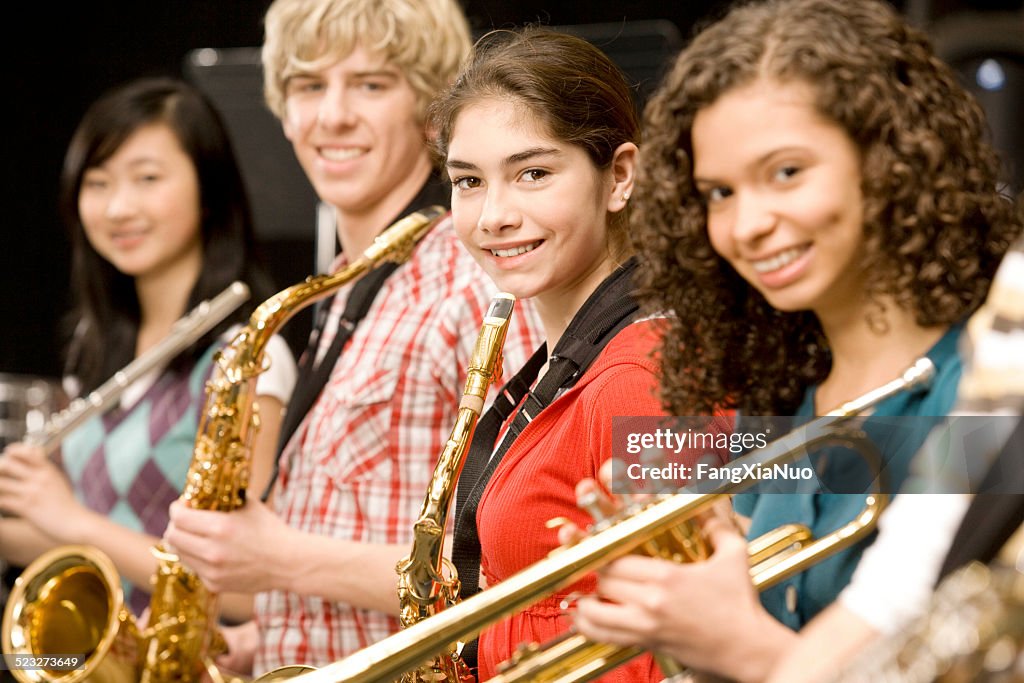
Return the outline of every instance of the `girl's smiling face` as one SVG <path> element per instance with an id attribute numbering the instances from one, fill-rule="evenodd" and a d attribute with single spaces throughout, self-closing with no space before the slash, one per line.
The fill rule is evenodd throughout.
<path id="1" fill-rule="evenodd" d="M 608 225 L 609 214 L 625 207 L 616 178 L 616 160 L 605 171 L 598 168 L 582 148 L 552 138 L 524 106 L 503 99 L 485 99 L 466 106 L 457 116 L 450 138 L 446 167 L 452 183 L 452 208 L 456 233 L 499 288 L 521 298 L 535 297 L 541 305 L 574 313 L 603 279 L 616 268 Z M 630 142 L 621 146 L 633 154 L 637 148 Z"/>
<path id="2" fill-rule="evenodd" d="M 859 265 L 864 239 L 860 160 L 857 147 L 844 130 L 816 112 L 813 89 L 801 81 L 781 82 L 763 79 L 728 92 L 695 116 L 692 133 L 695 182 L 706 204 L 708 236 L 715 251 L 776 308 L 786 311 L 811 310 L 818 314 L 863 306 L 864 274 Z"/>

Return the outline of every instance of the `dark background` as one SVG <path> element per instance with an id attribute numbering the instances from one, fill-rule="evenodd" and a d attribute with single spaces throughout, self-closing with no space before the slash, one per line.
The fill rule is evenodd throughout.
<path id="1" fill-rule="evenodd" d="M 57 183 L 64 150 L 74 128 L 87 105 L 103 91 L 126 80 L 143 75 L 191 75 L 185 70 L 186 57 L 193 49 L 257 47 L 262 39 L 262 16 L 270 0 L 110 0 L 98 2 L 66 4 L 38 3 L 24 8 L 26 18 L 8 21 L 2 47 L 7 79 L 6 181 L 3 185 L 3 247 L 0 254 L 0 372 L 56 377 L 61 372 L 59 321 L 68 304 L 68 247 L 56 210 Z M 669 20 L 684 41 L 699 21 L 722 13 L 726 0 L 637 0 L 578 2 L 554 0 L 463 0 L 474 31 L 538 22 L 552 25 L 616 23 L 626 34 L 634 22 L 655 19 Z M 975 54 L 991 42 L 992 49 L 1006 51 L 1005 42 L 991 27 L 949 28 L 949 20 L 968 10 L 991 17 L 995 11 L 1020 10 L 1022 0 L 907 0 L 893 4 L 917 23 L 935 28 L 949 50 L 957 52 L 968 74 Z M 311 208 L 304 197 L 295 211 L 291 239 L 264 228 L 261 238 L 278 284 L 283 288 L 313 270 Z M 1020 129 L 1021 59 L 1024 49 L 1018 42 L 1012 107 L 1003 94 L 983 103 L 1013 138 L 1008 143 L 1020 151 Z M 220 93 L 221 104 L 238 105 L 236 114 L 259 107 L 258 93 L 245 92 L 233 103 L 229 94 Z M 265 145 L 283 151 L 280 169 L 298 169 L 280 136 Z M 260 148 L 251 145 L 239 152 L 244 165 Z M 267 136 L 278 136 L 280 131 L 271 127 Z"/>

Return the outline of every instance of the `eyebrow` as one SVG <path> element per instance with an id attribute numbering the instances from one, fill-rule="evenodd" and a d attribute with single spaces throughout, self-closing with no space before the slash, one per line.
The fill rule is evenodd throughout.
<path id="1" fill-rule="evenodd" d="M 559 155 L 563 152 L 556 148 L 536 147 L 524 150 L 513 154 L 501 161 L 501 165 L 505 167 L 513 166 L 537 157 Z M 456 159 L 448 159 L 446 162 L 446 167 L 454 169 L 467 170 L 474 170 L 478 168 L 472 163 Z"/>
<path id="2" fill-rule="evenodd" d="M 151 164 L 164 165 L 164 160 L 158 157 L 150 156 L 143 156 L 129 159 L 126 165 L 130 168 L 134 168 L 142 165 Z M 105 160 L 103 163 L 84 169 L 84 173 L 93 172 L 107 172 L 107 163 Z"/>
<path id="3" fill-rule="evenodd" d="M 382 68 L 353 72 L 350 76 L 357 79 L 364 78 L 375 78 L 384 77 L 396 80 L 401 77 L 397 71 L 389 68 Z"/>
<path id="4" fill-rule="evenodd" d="M 379 67 L 381 68 L 363 70 L 350 73 L 347 77 L 358 79 L 384 77 L 397 80 L 402 76 L 396 69 L 388 67 Z M 299 79 L 315 79 L 321 76 L 316 72 L 298 71 L 287 76 L 284 80 L 286 84 L 292 80 Z"/>

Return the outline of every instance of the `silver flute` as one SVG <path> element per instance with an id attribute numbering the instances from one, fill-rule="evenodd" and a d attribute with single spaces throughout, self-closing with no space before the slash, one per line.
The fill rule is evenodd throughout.
<path id="1" fill-rule="evenodd" d="M 26 435 L 25 442 L 38 446 L 48 455 L 57 449 L 67 434 L 95 415 L 102 413 L 111 408 L 128 386 L 146 374 L 165 365 L 223 320 L 250 297 L 250 289 L 244 282 L 236 281 L 215 297 L 202 302 L 175 323 L 166 337 L 126 366 L 115 373 L 112 377 L 86 396 L 74 399 L 65 409 L 51 416 L 43 427 Z"/>

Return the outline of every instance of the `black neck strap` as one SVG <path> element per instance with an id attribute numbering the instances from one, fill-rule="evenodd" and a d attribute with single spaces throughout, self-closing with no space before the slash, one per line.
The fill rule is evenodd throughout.
<path id="1" fill-rule="evenodd" d="M 280 456 L 289 440 L 321 393 L 344 347 L 354 332 L 359 322 L 367 313 L 385 280 L 399 265 L 388 261 L 380 265 L 360 279 L 352 288 L 340 319 L 335 337 L 323 357 L 317 362 L 317 351 L 316 344 L 322 331 L 322 321 L 311 338 L 310 345 L 300 358 L 297 380 L 282 421 L 277 448 L 278 456 L 275 460 L 270 480 L 261 498 L 266 501 L 279 474 Z M 329 309 L 326 305 L 321 312 L 326 314 Z"/>
<path id="2" fill-rule="evenodd" d="M 307 347 L 299 360 L 297 379 L 282 422 L 271 477 L 261 497 L 266 502 L 279 475 L 281 455 L 287 443 L 320 395 L 344 347 L 355 331 L 360 321 L 364 318 L 387 278 L 400 266 L 396 262 L 383 262 L 365 275 L 352 286 L 334 340 L 320 361 L 316 360 L 319 343 L 334 296 L 319 304 L 317 321 L 311 333 Z M 437 205 L 449 206 L 450 197 L 448 188 L 437 173 L 430 176 L 413 199 L 394 220 L 408 215 L 422 207 Z"/>
<path id="3" fill-rule="evenodd" d="M 638 265 L 636 259 L 632 258 L 601 283 L 575 315 L 548 360 L 545 344 L 540 347 L 521 370 L 502 389 L 490 408 L 481 418 L 476 428 L 460 478 L 456 502 L 456 526 L 452 558 L 460 578 L 462 598 L 478 592 L 479 578 L 480 548 L 476 524 L 477 507 L 487 483 L 505 453 L 530 422 L 562 392 L 573 386 L 614 336 L 636 318 L 638 307 L 632 296 L 632 275 Z M 522 404 L 497 452 L 495 446 L 500 429 L 520 403 Z M 529 391 L 546 359 L 550 363 L 547 371 L 534 390 Z"/>

